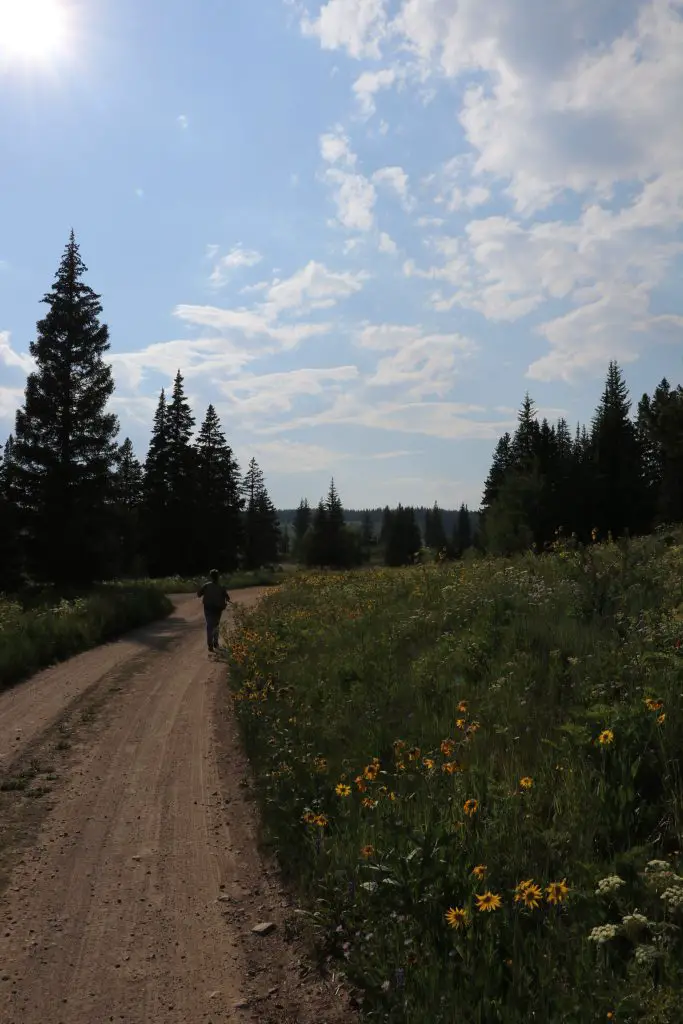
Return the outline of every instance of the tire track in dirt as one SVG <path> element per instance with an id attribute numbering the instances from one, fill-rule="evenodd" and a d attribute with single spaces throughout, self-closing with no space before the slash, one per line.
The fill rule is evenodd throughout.
<path id="1" fill-rule="evenodd" d="M 222 666 L 208 660 L 196 605 L 180 612 L 191 619 L 192 628 L 180 629 L 169 647 L 130 661 L 131 676 L 117 694 L 106 701 L 101 717 L 70 761 L 36 841 L 16 863 L 0 905 L 0 1020 L 6 1024 L 97 1024 L 112 1021 L 134 1024 L 217 1024 L 221 1022 L 340 1022 L 353 1019 L 321 982 L 305 977 L 306 958 L 283 937 L 291 905 L 268 866 L 262 863 L 256 844 L 256 823 L 245 780 L 247 767 L 240 750 Z M 254 936 L 250 928 L 264 918 L 275 922 L 279 929 L 265 937 Z M 234 596 L 249 603 L 259 596 L 253 591 Z"/>

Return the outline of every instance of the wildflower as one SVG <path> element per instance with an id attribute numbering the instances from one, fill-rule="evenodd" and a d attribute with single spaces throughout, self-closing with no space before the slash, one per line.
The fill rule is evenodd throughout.
<path id="1" fill-rule="evenodd" d="M 610 729 L 605 729 L 599 734 L 598 739 L 598 743 L 602 746 L 606 746 L 612 744 L 614 740 L 614 732 Z"/>
<path id="2" fill-rule="evenodd" d="M 419 747 L 412 747 L 408 752 L 408 759 L 411 761 L 415 761 L 419 759 L 421 752 Z"/>
<path id="3" fill-rule="evenodd" d="M 670 909 L 679 909 L 683 907 L 683 887 L 669 887 L 661 893 L 661 899 L 667 904 Z"/>
<path id="4" fill-rule="evenodd" d="M 405 762 L 401 761 L 396 762 L 396 767 L 397 771 L 401 772 L 406 770 Z"/>
<path id="5" fill-rule="evenodd" d="M 618 932 L 618 926 L 611 924 L 607 924 L 602 926 L 594 927 L 588 937 L 589 941 L 602 945 L 614 938 Z"/>
<path id="6" fill-rule="evenodd" d="M 642 914 L 636 912 L 623 917 L 622 922 L 624 930 L 629 937 L 634 938 L 645 928 L 648 926 L 648 919 Z"/>
<path id="7" fill-rule="evenodd" d="M 458 719 L 457 719 L 455 724 L 457 729 L 461 730 L 465 729 L 466 723 L 465 719 L 461 718 L 460 718 Z"/>
<path id="8" fill-rule="evenodd" d="M 656 873 L 669 872 L 670 870 L 669 862 L 655 859 L 650 861 L 646 866 L 645 871 L 648 873 Z"/>
<path id="9" fill-rule="evenodd" d="M 464 928 L 466 926 L 468 919 L 468 913 L 466 909 L 461 907 L 450 907 L 445 916 L 447 922 L 450 927 L 454 929 Z"/>
<path id="10" fill-rule="evenodd" d="M 657 950 L 654 946 L 648 945 L 641 945 L 636 947 L 634 956 L 637 963 L 643 965 L 651 965 L 654 961 L 662 956 L 662 953 Z"/>
<path id="11" fill-rule="evenodd" d="M 379 765 L 373 761 L 373 763 L 366 766 L 363 773 L 363 777 L 368 780 L 372 781 L 376 779 L 379 772 Z"/>
<path id="12" fill-rule="evenodd" d="M 354 780 L 357 787 L 358 791 L 362 793 L 367 790 L 367 784 L 364 780 L 362 776 L 358 775 Z"/>
<path id="13" fill-rule="evenodd" d="M 547 901 L 551 904 L 558 904 L 565 901 L 569 893 L 569 889 L 565 878 L 561 882 L 551 882 L 546 889 L 546 895 Z"/>
<path id="14" fill-rule="evenodd" d="M 374 809 L 377 805 L 377 800 L 373 799 L 369 797 L 365 797 L 362 801 L 362 806 L 368 809 Z"/>
<path id="15" fill-rule="evenodd" d="M 479 864 L 472 869 L 472 875 L 478 879 L 482 881 L 485 876 L 487 871 L 487 866 L 484 864 Z"/>
<path id="16" fill-rule="evenodd" d="M 522 789 L 528 790 L 532 788 L 533 784 L 533 778 L 526 776 L 519 779 L 519 784 Z"/>
<path id="17" fill-rule="evenodd" d="M 468 706 L 467 701 L 462 700 L 459 704 L 458 707 L 458 711 L 463 714 L 467 714 Z"/>
<path id="18" fill-rule="evenodd" d="M 524 889 L 517 892 L 515 896 L 515 901 L 523 903 L 527 909 L 537 909 L 542 899 L 542 893 L 541 888 L 536 884 L 530 883 L 525 885 Z"/>
<path id="19" fill-rule="evenodd" d="M 315 823 L 318 827 L 323 828 L 327 827 L 328 823 L 328 819 L 326 815 L 322 814 L 318 814 L 315 818 Z"/>
<path id="20" fill-rule="evenodd" d="M 445 762 L 442 766 L 442 771 L 447 774 L 451 775 L 459 771 L 460 767 L 457 762 L 453 761 L 454 762 Z"/>
<path id="21" fill-rule="evenodd" d="M 351 792 L 351 787 L 347 784 L 343 783 L 339 783 L 335 788 L 335 793 L 340 797 L 346 797 L 350 796 Z"/>
<path id="22" fill-rule="evenodd" d="M 501 896 L 490 891 L 488 891 L 483 894 L 476 894 L 475 899 L 477 903 L 477 909 L 481 912 L 492 912 L 498 909 L 502 906 L 502 900 Z"/>
<path id="23" fill-rule="evenodd" d="M 302 820 L 308 824 L 315 824 L 317 816 L 314 812 L 309 811 L 304 813 Z"/>
<path id="24" fill-rule="evenodd" d="M 326 772 L 327 768 L 327 760 L 323 757 L 319 756 L 314 759 L 314 767 L 316 771 L 322 773 Z"/>
<path id="25" fill-rule="evenodd" d="M 449 739 L 445 739 L 441 742 L 440 749 L 442 754 L 446 757 L 450 757 L 454 750 L 455 745 L 453 740 Z"/>
<path id="26" fill-rule="evenodd" d="M 423 764 L 426 770 L 433 771 L 435 762 L 430 758 L 423 758 Z"/>
<path id="27" fill-rule="evenodd" d="M 475 799 L 468 799 L 463 806 L 464 813 L 469 817 L 473 817 L 477 813 L 478 807 L 478 801 Z"/>
<path id="28" fill-rule="evenodd" d="M 660 711 L 663 705 L 661 701 L 656 700 L 648 697 L 643 700 L 647 709 L 651 711 Z"/>
<path id="29" fill-rule="evenodd" d="M 615 874 L 604 878 L 598 882 L 598 886 L 594 893 L 597 895 L 610 895 L 618 891 L 621 887 L 625 885 L 625 881 Z"/>
<path id="30" fill-rule="evenodd" d="M 375 848 L 369 844 L 362 847 L 360 851 L 361 856 L 365 859 L 369 859 L 373 857 L 375 853 Z"/>
<path id="31" fill-rule="evenodd" d="M 664 724 L 666 719 L 666 715 L 665 713 L 661 713 L 657 718 L 657 722 L 660 726 Z"/>
<path id="32" fill-rule="evenodd" d="M 467 728 L 467 733 L 472 734 L 476 733 L 481 727 L 479 722 L 472 722 Z"/>

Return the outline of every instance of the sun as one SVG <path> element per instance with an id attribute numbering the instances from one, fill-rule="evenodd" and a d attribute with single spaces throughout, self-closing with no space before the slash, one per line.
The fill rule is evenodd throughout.
<path id="1" fill-rule="evenodd" d="M 32 62 L 39 62 L 57 55 L 65 43 L 67 23 L 65 5 L 59 0 L 0 0 L 0 57 L 10 58 Z"/>

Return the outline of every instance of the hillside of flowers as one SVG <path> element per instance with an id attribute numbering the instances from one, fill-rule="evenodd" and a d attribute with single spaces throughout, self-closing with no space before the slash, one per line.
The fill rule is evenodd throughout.
<path id="1" fill-rule="evenodd" d="M 683 810 L 683 535 L 663 531 L 649 539 L 571 548 L 558 542 L 550 555 L 294 578 L 240 621 L 230 640 L 231 693 L 251 759 L 269 841 L 309 913 L 320 952 L 355 992 L 363 1020 L 416 1024 L 620 1021 L 671 1024 L 679 1020 L 683 982 L 683 859 L 680 854 Z"/>

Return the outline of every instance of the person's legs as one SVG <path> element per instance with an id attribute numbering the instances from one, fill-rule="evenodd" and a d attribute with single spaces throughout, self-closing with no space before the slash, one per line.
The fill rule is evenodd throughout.
<path id="1" fill-rule="evenodd" d="M 214 626 L 213 635 L 213 644 L 214 650 L 218 650 L 219 646 L 219 629 L 221 617 L 221 612 L 217 611 L 215 614 Z"/>
<path id="2" fill-rule="evenodd" d="M 209 652 L 214 650 L 214 636 L 215 628 L 214 615 L 209 609 L 205 609 L 205 617 L 207 637 L 207 644 Z"/>

